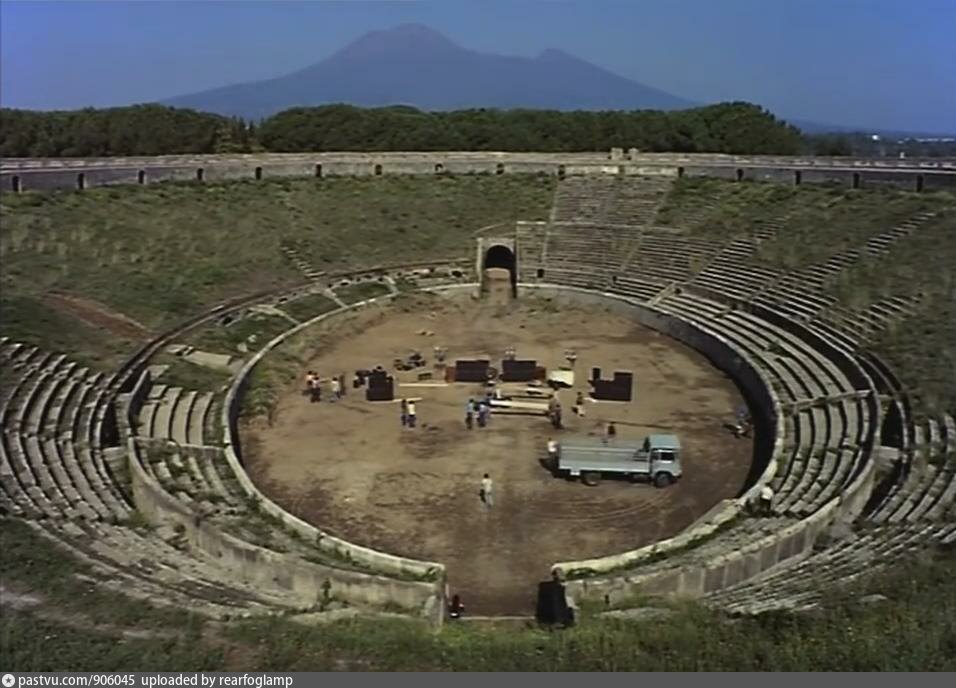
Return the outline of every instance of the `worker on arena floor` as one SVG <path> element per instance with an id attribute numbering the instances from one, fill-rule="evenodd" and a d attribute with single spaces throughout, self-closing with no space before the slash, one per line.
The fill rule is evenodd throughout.
<path id="1" fill-rule="evenodd" d="M 548 458 L 553 461 L 557 459 L 559 451 L 559 444 L 554 438 L 550 438 L 547 444 Z"/>
<path id="2" fill-rule="evenodd" d="M 475 408 L 474 399 L 469 399 L 466 405 L 465 412 L 465 422 L 467 429 L 471 430 L 473 427 Z"/>

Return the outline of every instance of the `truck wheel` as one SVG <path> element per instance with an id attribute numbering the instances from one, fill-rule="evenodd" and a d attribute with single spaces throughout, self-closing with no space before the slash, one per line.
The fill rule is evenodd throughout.
<path id="1" fill-rule="evenodd" d="M 583 472 L 581 478 L 583 483 L 588 486 L 595 486 L 599 484 L 600 480 L 600 473 L 596 472 Z"/>
<path id="2" fill-rule="evenodd" d="M 659 488 L 663 488 L 669 486 L 672 482 L 672 478 L 670 474 L 662 472 L 658 472 L 654 478 L 654 482 L 655 486 Z"/>

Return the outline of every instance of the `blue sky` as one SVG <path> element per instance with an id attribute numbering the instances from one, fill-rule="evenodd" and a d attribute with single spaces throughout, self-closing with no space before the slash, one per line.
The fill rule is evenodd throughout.
<path id="1" fill-rule="evenodd" d="M 3 106 L 44 109 L 116 105 L 150 101 L 228 84 L 278 76 L 321 60 L 365 32 L 409 22 L 428 24 L 469 49 L 530 57 L 552 46 L 643 83 L 695 101 L 750 100 L 784 116 L 829 123 L 933 132 L 956 132 L 956 0 L 596 0 L 580 2 L 513 0 L 353 2 L 56 2 L 1 0 L 0 5 L 0 102 Z"/>

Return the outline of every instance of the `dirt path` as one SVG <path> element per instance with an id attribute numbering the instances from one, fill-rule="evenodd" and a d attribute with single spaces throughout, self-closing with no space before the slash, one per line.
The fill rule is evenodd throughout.
<path id="1" fill-rule="evenodd" d="M 147 328 L 135 320 L 123 314 L 112 310 L 103 304 L 92 300 L 57 292 L 50 292 L 44 295 L 44 300 L 52 306 L 65 313 L 95 327 L 102 328 L 118 336 L 134 340 L 145 341 L 152 336 Z"/>
<path id="2" fill-rule="evenodd" d="M 506 305 L 432 296 L 416 306 L 369 312 L 351 323 L 310 366 L 325 376 L 391 362 L 417 349 L 431 363 L 433 345 L 447 347 L 449 360 L 485 356 L 497 367 L 506 348 L 515 346 L 519 358 L 533 358 L 550 369 L 564 364 L 563 352 L 570 347 L 578 351 L 576 388 L 559 393 L 565 410 L 565 435 L 599 433 L 608 420 L 617 422 L 621 439 L 639 439 L 649 432 L 674 431 L 684 443 L 684 480 L 666 489 L 609 480 L 594 488 L 554 477 L 539 463 L 553 430 L 544 416 L 494 415 L 488 428 L 467 430 L 463 422 L 465 402 L 483 393 L 479 385 L 398 388 L 397 395 L 418 397 L 418 428 L 402 428 L 397 403 L 371 403 L 350 388 L 344 401 L 312 404 L 293 388 L 280 401 L 273 426 L 256 425 L 246 428 L 248 469 L 262 489 L 286 508 L 336 535 L 389 552 L 443 562 L 448 568 L 450 588 L 462 594 L 471 615 L 496 615 L 533 613 L 537 582 L 547 579 L 553 562 L 606 555 L 641 546 L 679 532 L 721 499 L 734 496 L 742 487 L 751 461 L 752 443 L 732 438 L 722 427 L 742 401 L 733 383 L 697 353 L 627 319 L 596 309 L 556 309 L 544 301 L 523 298 Z M 635 399 L 632 403 L 588 402 L 583 419 L 570 413 L 577 391 L 589 392 L 585 379 L 594 365 L 608 377 L 617 369 L 635 373 Z M 493 509 L 485 509 L 478 500 L 479 480 L 486 471 L 495 480 L 497 501 Z M 413 381 L 418 372 L 397 374 L 406 382 Z M 330 320 L 322 329 L 334 332 L 338 326 Z"/>

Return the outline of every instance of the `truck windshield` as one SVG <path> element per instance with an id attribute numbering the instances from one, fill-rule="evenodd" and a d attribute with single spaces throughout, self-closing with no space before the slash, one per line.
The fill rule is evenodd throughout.
<path id="1" fill-rule="evenodd" d="M 674 460 L 675 456 L 674 451 L 670 450 L 655 450 L 655 458 L 659 461 L 668 462 Z"/>

